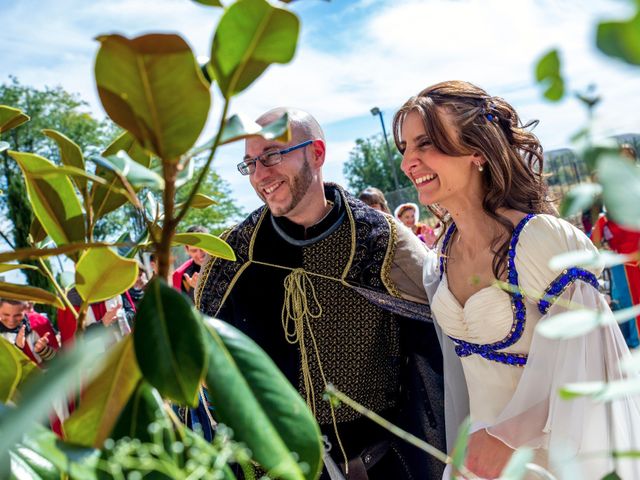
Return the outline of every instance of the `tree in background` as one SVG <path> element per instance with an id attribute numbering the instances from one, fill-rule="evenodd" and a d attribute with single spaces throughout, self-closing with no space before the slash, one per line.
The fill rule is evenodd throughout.
<path id="1" fill-rule="evenodd" d="M 344 164 L 343 171 L 350 190 L 356 195 L 366 187 L 371 186 L 378 188 L 386 193 L 395 190 L 392 174 L 389 170 L 389 164 L 386 147 L 382 135 L 378 134 L 364 139 L 357 139 L 355 148 L 351 150 L 348 160 Z M 400 173 L 400 165 L 402 158 L 396 149 L 392 147 L 392 161 L 393 167 L 398 173 L 400 188 L 413 186 L 407 177 Z M 390 138 L 390 144 L 393 145 L 393 138 Z"/>

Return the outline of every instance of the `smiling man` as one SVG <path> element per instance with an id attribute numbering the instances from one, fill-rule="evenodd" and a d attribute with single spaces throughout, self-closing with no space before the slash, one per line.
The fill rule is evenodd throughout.
<path id="1" fill-rule="evenodd" d="M 246 141 L 244 159 L 238 166 L 265 204 L 244 221 L 223 235 L 238 256 L 235 262 L 213 258 L 202 269 L 195 300 L 201 311 L 231 323 L 261 345 L 306 400 L 333 449 L 324 462 L 338 466 L 349 479 L 440 478 L 443 467 L 415 448 L 394 439 L 392 435 L 347 407 L 336 409 L 322 399 L 327 382 L 370 409 L 440 448 L 444 449 L 441 356 L 421 278 L 423 259 L 430 253 L 410 231 L 400 227 L 392 217 L 370 208 L 336 185 L 323 182 L 322 169 L 327 151 L 322 129 L 313 117 L 299 110 L 277 108 L 266 113 L 256 121 L 263 126 L 288 113 L 292 137 L 288 144 L 253 136 Z M 341 478 L 325 471 L 322 478 Z"/>

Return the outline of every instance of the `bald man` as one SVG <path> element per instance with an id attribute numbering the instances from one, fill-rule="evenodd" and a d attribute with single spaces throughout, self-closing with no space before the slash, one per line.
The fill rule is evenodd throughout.
<path id="1" fill-rule="evenodd" d="M 399 226 L 391 216 L 374 210 L 335 185 L 322 180 L 327 147 L 321 127 L 311 115 L 301 110 L 278 108 L 264 114 L 256 121 L 263 126 L 288 113 L 292 138 L 287 144 L 254 136 L 246 140 L 244 160 L 237 166 L 265 204 L 223 235 L 238 256 L 234 263 L 213 257 L 203 268 L 196 293 L 196 305 L 207 315 L 227 321 L 259 343 L 307 401 L 332 449 L 324 462 L 339 467 L 347 479 L 410 479 L 441 478 L 443 466 L 411 445 L 404 443 L 348 407 L 335 409 L 321 397 L 328 382 L 353 399 L 441 449 L 445 449 L 442 380 L 442 359 L 421 277 L 423 261 L 430 253 L 411 231 Z M 324 469 L 322 478 L 340 478 Z"/>

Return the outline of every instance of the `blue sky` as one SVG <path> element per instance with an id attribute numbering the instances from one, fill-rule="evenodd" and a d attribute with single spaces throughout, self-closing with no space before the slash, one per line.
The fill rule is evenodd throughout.
<path id="1" fill-rule="evenodd" d="M 598 54 L 593 43 L 596 21 L 603 18 L 622 18 L 630 14 L 632 1 L 510 0 L 300 0 L 288 6 L 302 19 L 301 39 L 293 63 L 274 66 L 232 104 L 232 113 L 242 113 L 254 118 L 271 107 L 282 105 L 300 107 L 315 115 L 324 127 L 328 141 L 325 179 L 345 183 L 341 169 L 357 138 L 381 133 L 379 119 L 368 112 L 376 105 L 384 112 L 387 128 L 395 110 L 409 97 L 428 85 L 447 79 L 466 79 L 512 102 L 524 120 L 536 118 L 542 121 L 536 131 L 546 149 L 568 146 L 571 134 L 585 122 L 585 113 L 577 101 L 570 98 L 558 105 L 544 102 L 533 80 L 534 61 L 549 48 L 560 47 L 564 63 L 564 71 L 571 90 L 582 90 L 594 82 L 603 96 L 594 128 L 600 136 L 640 131 L 640 71 Z M 74 0 L 0 0 L 1 27 L 0 32 L 0 81 L 5 81 L 11 73 L 23 83 L 37 87 L 59 85 L 87 100 L 94 115 L 104 115 L 95 90 L 92 75 L 97 35 L 117 32 L 131 37 L 154 31 L 180 32 L 189 42 L 197 55 L 207 55 L 220 9 L 207 8 L 188 0 L 112 0 L 107 2 Z M 260 205 L 247 180 L 234 169 L 244 152 L 241 145 L 224 146 L 215 162 L 216 169 L 232 186 L 234 197 L 247 211 Z M 217 96 L 204 137 L 212 135 L 221 102 Z"/>

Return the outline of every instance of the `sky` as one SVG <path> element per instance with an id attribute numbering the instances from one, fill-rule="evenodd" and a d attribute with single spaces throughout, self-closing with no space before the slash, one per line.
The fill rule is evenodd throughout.
<path id="1" fill-rule="evenodd" d="M 595 47 L 595 27 L 598 20 L 627 18 L 632 11 L 632 0 L 331 0 L 300 0 L 286 6 L 301 18 L 301 34 L 296 54 L 291 64 L 271 66 L 256 83 L 232 102 L 230 113 L 241 113 L 252 118 L 275 106 L 291 106 L 309 111 L 324 126 L 327 142 L 327 158 L 324 170 L 324 179 L 346 184 L 342 170 L 356 139 L 381 134 L 380 120 L 369 112 L 375 105 L 382 110 L 388 131 L 394 112 L 410 97 L 429 85 L 445 80 L 458 79 L 470 81 L 513 103 L 523 120 L 540 119 L 536 132 L 547 150 L 569 146 L 571 135 L 587 122 L 585 109 L 571 96 L 559 104 L 546 103 L 533 77 L 536 60 L 550 48 L 559 48 L 569 91 L 583 91 L 593 82 L 602 96 L 593 129 L 600 136 L 640 131 L 640 71 L 600 54 Z M 186 38 L 197 56 L 208 56 L 211 39 L 222 10 L 197 4 L 190 0 L 111 0 L 107 2 L 79 0 L 0 0 L 0 82 L 7 82 L 9 74 L 17 77 L 21 83 L 37 87 L 60 85 L 87 101 L 92 115 L 104 116 L 93 79 L 93 64 L 98 45 L 94 38 L 100 34 L 117 33 L 130 37 L 152 32 L 176 32 Z M 235 167 L 244 154 L 242 144 L 223 146 L 214 162 L 215 169 L 230 183 L 234 198 L 247 212 L 261 205 L 246 177 L 240 176 Z M 214 94 L 214 106 L 200 143 L 213 136 L 220 110 L 220 97 Z"/>

